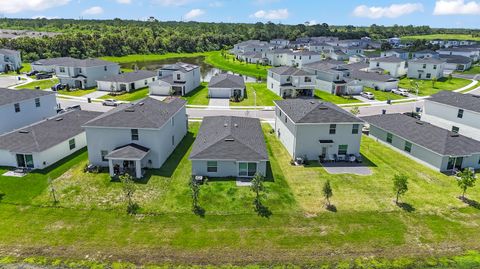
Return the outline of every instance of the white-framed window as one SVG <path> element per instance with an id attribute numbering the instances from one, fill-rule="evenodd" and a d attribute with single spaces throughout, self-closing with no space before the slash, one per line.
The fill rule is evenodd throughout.
<path id="1" fill-rule="evenodd" d="M 139 139 L 139 134 L 138 129 L 131 129 L 131 140 L 138 141 Z"/>
<path id="2" fill-rule="evenodd" d="M 253 162 L 240 162 L 238 168 L 239 166 L 239 176 L 244 177 L 253 177 L 257 172 L 257 163 Z"/>
<path id="3" fill-rule="evenodd" d="M 73 139 L 70 139 L 69 142 L 69 146 L 70 150 L 72 150 L 76 148 L 76 145 L 74 137 Z"/>
<path id="4" fill-rule="evenodd" d="M 207 161 L 207 172 L 212 173 L 216 173 L 218 170 L 218 165 L 217 161 Z"/>
<path id="5" fill-rule="evenodd" d="M 108 154 L 108 151 L 104 150 L 102 150 L 100 151 L 101 159 L 103 162 L 109 161 L 105 158 Z"/>
<path id="6" fill-rule="evenodd" d="M 14 109 L 16 113 L 19 113 L 21 111 L 20 106 L 20 104 L 19 103 L 15 103 L 14 105 Z"/>
<path id="7" fill-rule="evenodd" d="M 41 98 L 35 98 L 35 105 L 36 107 L 40 107 L 41 106 L 40 99 Z"/>

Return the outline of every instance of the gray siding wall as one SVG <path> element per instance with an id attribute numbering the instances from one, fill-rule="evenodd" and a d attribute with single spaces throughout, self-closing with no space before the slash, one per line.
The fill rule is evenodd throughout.
<path id="1" fill-rule="evenodd" d="M 295 154 L 295 137 L 296 131 L 294 123 L 277 107 L 275 107 L 275 115 L 276 113 L 275 122 L 275 133 L 277 137 L 282 143 L 292 157 L 292 159 Z"/>
<path id="2" fill-rule="evenodd" d="M 212 161 L 217 161 L 217 172 L 213 173 L 207 171 L 207 160 L 192 160 L 192 174 L 195 175 L 205 176 L 214 178 L 236 177 L 238 176 L 238 168 L 239 162 L 235 161 L 231 161 L 211 160 Z M 267 162 L 265 161 L 261 161 L 257 163 L 257 172 L 265 176 L 266 176 L 266 172 Z"/>

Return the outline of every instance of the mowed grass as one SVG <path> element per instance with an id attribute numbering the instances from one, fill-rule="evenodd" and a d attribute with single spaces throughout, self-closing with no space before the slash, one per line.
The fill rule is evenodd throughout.
<path id="1" fill-rule="evenodd" d="M 455 72 L 461 74 L 476 75 L 480 74 L 480 67 L 479 65 L 475 65 L 473 66 L 469 69 L 465 71 L 461 72 Z"/>
<path id="2" fill-rule="evenodd" d="M 365 87 L 364 90 L 366 92 L 370 92 L 374 94 L 375 98 L 375 100 L 380 101 L 392 100 L 396 100 L 405 99 L 406 97 L 390 92 L 386 92 L 378 90 L 375 90 L 371 88 L 367 87 Z"/>
<path id="3" fill-rule="evenodd" d="M 111 181 L 106 173 L 85 174 L 81 171 L 87 162 L 85 152 L 80 153 L 51 171 L 36 175 L 32 173 L 32 180 L 23 182 L 17 178 L 0 177 L 0 193 L 4 194 L 0 207 L 0 249 L 15 249 L 15 254 L 24 252 L 73 258 L 83 258 L 90 253 L 110 259 L 152 264 L 174 260 L 178 263 L 241 263 L 256 262 L 265 264 L 318 262 L 319 258 L 338 260 L 329 256 L 333 251 L 343 259 L 360 256 L 389 257 L 393 258 L 437 255 L 478 248 L 478 228 L 480 224 L 480 209 L 467 206 L 456 198 L 460 193 L 454 178 L 438 173 L 367 137 L 363 137 L 361 149 L 365 162 L 373 172 L 372 176 L 342 175 L 331 175 L 313 161 L 307 167 L 290 165 L 290 156 L 267 124 L 263 125 L 271 167 L 266 186 L 265 204 L 273 214 L 268 218 L 258 216 L 253 209 L 253 194 L 248 187 L 236 187 L 235 182 L 229 179 L 211 180 L 200 189 L 200 206 L 205 209 L 205 217 L 195 216 L 191 211 L 191 195 L 188 185 L 191 165 L 188 156 L 200 123 L 191 123 L 189 133 L 161 169 L 149 171 L 149 179 L 136 184 L 137 190 L 133 198 L 140 206 L 140 216 L 126 216 L 121 183 Z M 393 204 L 392 178 L 395 173 L 405 173 L 409 178 L 409 192 L 401 199 L 411 207 L 408 212 Z M 337 209 L 336 213 L 327 211 L 321 192 L 326 179 L 331 181 L 334 195 L 331 200 Z M 53 185 L 60 203 L 54 207 L 46 181 L 48 177 L 55 179 Z M 466 193 L 470 199 L 480 201 L 480 192 L 477 186 Z"/>
<path id="4" fill-rule="evenodd" d="M 104 100 L 107 99 L 112 99 L 122 101 L 134 101 L 142 99 L 147 97 L 149 93 L 149 88 L 147 87 L 145 88 L 137 89 L 133 91 L 124 93 L 120 95 L 113 95 L 107 94 L 103 96 L 102 96 L 98 98 Z"/>
<path id="5" fill-rule="evenodd" d="M 91 89 L 79 89 L 71 91 L 63 90 L 61 90 L 57 91 L 58 94 L 70 96 L 74 96 L 79 97 L 95 92 L 97 89 L 98 88 L 93 88 Z"/>
<path id="6" fill-rule="evenodd" d="M 357 99 L 333 95 L 323 91 L 319 90 L 315 90 L 314 94 L 316 94 L 313 96 L 317 99 L 320 99 L 324 101 L 329 102 L 336 104 L 345 104 L 359 103 L 363 102 Z"/>
<path id="7" fill-rule="evenodd" d="M 418 39 L 427 40 L 437 40 L 435 39 L 444 40 L 469 40 L 480 41 L 480 37 L 473 37 L 472 35 L 464 34 L 432 34 L 430 35 L 420 35 L 404 36 L 403 35 L 402 40 L 414 40 Z"/>
<path id="8" fill-rule="evenodd" d="M 256 78 L 266 79 L 267 75 L 267 70 L 272 67 L 260 65 L 247 63 L 236 60 L 234 55 L 227 53 L 226 52 L 224 57 L 220 51 L 213 51 L 205 54 L 205 62 L 220 69 L 234 72 L 234 73 L 248 76 Z"/>
<path id="9" fill-rule="evenodd" d="M 246 83 L 246 91 L 245 98 L 240 102 L 230 102 L 230 106 L 255 106 L 255 102 L 257 106 L 274 106 L 274 100 L 282 100 L 282 98 L 271 91 L 267 87 L 266 83 Z M 255 100 L 255 96 L 254 91 L 256 94 L 256 103 Z"/>
<path id="10" fill-rule="evenodd" d="M 182 98 L 186 100 L 189 105 L 207 105 L 209 104 L 208 91 L 208 83 L 206 82 L 202 82 L 201 85 L 194 90 L 188 93 L 183 97 Z"/>
<path id="11" fill-rule="evenodd" d="M 454 91 L 469 85 L 472 81 L 467 79 L 459 78 L 454 77 L 450 79 L 446 77 L 439 79 L 434 85 L 431 80 L 420 80 L 416 79 L 404 78 L 399 81 L 399 87 L 410 90 L 416 95 L 411 84 L 411 80 L 418 83 L 419 87 L 419 96 L 429 96 L 443 90 Z"/>
<path id="12" fill-rule="evenodd" d="M 41 87 L 39 88 L 43 90 L 45 89 L 49 89 L 56 84 L 60 83 L 58 78 L 52 78 L 50 79 L 36 80 L 32 82 L 22 85 L 16 87 L 14 88 L 21 89 L 35 89 L 35 87 Z"/>

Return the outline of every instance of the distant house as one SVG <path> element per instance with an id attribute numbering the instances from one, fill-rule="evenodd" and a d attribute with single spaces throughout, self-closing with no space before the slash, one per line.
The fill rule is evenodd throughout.
<path id="1" fill-rule="evenodd" d="M 441 49 L 437 51 L 440 55 L 452 55 L 469 57 L 475 62 L 479 60 L 480 60 L 480 47 L 454 47 L 452 48 L 447 48 Z"/>
<path id="2" fill-rule="evenodd" d="M 270 45 L 271 43 L 274 47 L 275 48 L 284 48 L 288 47 L 288 46 L 290 43 L 290 41 L 285 39 L 274 39 L 270 41 Z"/>
<path id="3" fill-rule="evenodd" d="M 82 127 L 84 123 L 101 114 L 97 112 L 73 110 L 68 112 L 54 116 L 0 136 L 0 166 L 18 167 L 32 169 L 44 169 L 79 150 L 86 146 L 86 141 L 85 132 Z"/>
<path id="4" fill-rule="evenodd" d="M 284 66 L 288 65 L 287 58 L 287 54 L 291 53 L 292 51 L 288 49 L 275 49 L 268 51 L 264 54 L 267 60 L 268 65 L 275 66 L 280 66 L 284 65 Z"/>
<path id="5" fill-rule="evenodd" d="M 335 156 L 341 158 L 351 154 L 358 155 L 360 148 L 360 142 L 362 134 L 363 121 L 353 115 L 345 110 L 331 103 L 299 99 L 290 99 L 286 100 L 275 101 L 275 133 L 292 157 L 292 159 L 301 158 L 306 158 L 310 160 L 327 159 L 335 159 Z"/>
<path id="6" fill-rule="evenodd" d="M 354 54 L 349 56 L 349 64 L 356 63 L 367 63 L 369 62 L 369 58 L 366 56 L 362 54 Z"/>
<path id="7" fill-rule="evenodd" d="M 391 37 L 393 38 L 388 38 L 388 43 L 393 46 L 395 47 L 396 46 L 400 46 L 401 44 L 401 38 L 395 37 Z"/>
<path id="8" fill-rule="evenodd" d="M 311 42 L 305 47 L 310 51 L 320 53 L 329 53 L 333 51 L 334 49 L 334 47 L 328 44 L 321 42 Z"/>
<path id="9" fill-rule="evenodd" d="M 451 131 L 433 125 L 402 114 L 385 114 L 361 118 L 370 124 L 370 129 L 369 135 L 375 138 L 420 162 L 438 171 L 445 171 L 460 170 L 469 167 L 476 169 L 480 169 L 480 142 Z"/>
<path id="10" fill-rule="evenodd" d="M 388 56 L 386 57 L 382 57 L 370 59 L 369 70 L 370 71 L 375 71 L 386 72 L 392 76 L 395 77 L 399 77 L 404 76 L 407 72 L 406 60 L 403 59 L 395 56 Z"/>
<path id="11" fill-rule="evenodd" d="M 423 58 L 419 59 L 415 59 L 408 61 L 408 68 L 407 77 L 412 78 L 426 80 L 430 80 L 434 78 L 439 79 L 444 76 L 445 63 L 443 60 L 434 58 Z"/>
<path id="12" fill-rule="evenodd" d="M 381 52 L 381 56 L 379 57 L 389 57 L 393 56 L 404 60 L 408 60 L 409 58 L 409 52 L 401 49 L 392 49 L 392 50 Z"/>
<path id="13" fill-rule="evenodd" d="M 150 94 L 153 95 L 161 95 L 165 96 L 170 95 L 176 95 L 183 96 L 194 90 L 200 86 L 201 82 L 201 71 L 199 66 L 191 64 L 178 62 L 174 64 L 164 66 L 158 70 L 158 74 L 159 79 L 149 84 Z"/>
<path id="14" fill-rule="evenodd" d="M 295 98 L 293 97 L 304 96 L 313 97 L 314 95 L 315 83 L 316 85 L 315 78 L 316 76 L 308 72 L 302 70 L 295 67 L 289 67 L 283 66 L 281 67 L 272 68 L 268 70 L 267 84 L 267 88 L 279 96 L 285 98 L 290 97 Z"/>
<path id="15" fill-rule="evenodd" d="M 261 52 L 248 52 L 244 53 L 239 53 L 237 56 L 238 59 L 247 63 L 256 64 L 264 64 L 262 63 L 266 62 L 266 58 L 265 53 Z"/>
<path id="16" fill-rule="evenodd" d="M 480 97 L 476 95 L 458 93 L 450 91 L 442 91 L 424 100 L 424 107 L 422 115 L 422 120 L 430 123 L 439 127 L 447 129 L 460 134 L 474 139 L 480 141 Z"/>
<path id="17" fill-rule="evenodd" d="M 0 124 L 0 134 L 11 131 L 53 116 L 57 114 L 57 105 L 56 96 L 54 92 L 35 90 L 15 90 L 0 88 L 0 113 L 1 117 Z"/>
<path id="18" fill-rule="evenodd" d="M 386 74 L 379 73 L 375 72 L 369 72 L 355 69 L 351 69 L 350 74 L 350 78 L 355 80 L 357 84 L 377 90 L 386 91 L 390 91 L 394 89 L 398 89 L 399 79 Z"/>
<path id="19" fill-rule="evenodd" d="M 19 51 L 7 49 L 0 49 L 0 72 L 15 71 L 21 69 L 22 65 L 21 54 Z"/>
<path id="20" fill-rule="evenodd" d="M 445 61 L 445 70 L 465 71 L 471 68 L 472 66 L 472 62 L 473 60 L 469 57 L 457 55 L 440 55 L 440 59 Z"/>
<path id="21" fill-rule="evenodd" d="M 304 65 L 321 60 L 321 54 L 316 52 L 310 51 L 294 51 L 286 49 L 276 49 L 278 50 L 273 50 L 266 52 L 265 57 L 269 65 L 276 66 L 291 66 L 300 68 Z"/>
<path id="22" fill-rule="evenodd" d="M 56 67 L 65 63 L 71 62 L 75 61 L 75 59 L 71 57 L 60 57 L 56 58 L 42 59 L 32 62 L 31 65 L 31 70 L 41 72 L 54 73 L 56 69 Z"/>
<path id="23" fill-rule="evenodd" d="M 414 52 L 413 51 L 412 58 L 439 58 L 439 53 L 432 50 L 430 50 L 426 49 L 428 50 L 422 50 Z"/>
<path id="24" fill-rule="evenodd" d="M 344 52 L 345 51 L 338 49 L 334 49 L 336 50 L 331 51 L 328 55 L 329 58 L 338 61 L 345 61 L 349 60 L 349 55 Z"/>
<path id="25" fill-rule="evenodd" d="M 66 84 L 73 88 L 85 89 L 92 88 L 97 86 L 97 80 L 101 79 L 105 77 L 115 75 L 120 73 L 120 66 L 116 63 L 106 61 L 99 59 L 77 59 L 71 58 L 60 63 L 55 66 L 55 72 L 61 83 Z"/>
<path id="26" fill-rule="evenodd" d="M 239 97 L 243 97 L 245 94 L 245 87 L 246 89 L 245 83 L 243 77 L 237 75 L 227 74 L 217 74 L 212 77 L 208 85 L 208 96 L 211 98 L 222 98 Z"/>
<path id="27" fill-rule="evenodd" d="M 254 177 L 256 173 L 267 176 L 267 165 L 269 158 L 267 153 L 265 140 L 260 123 L 259 119 L 253 118 L 225 116 L 204 117 L 196 139 L 193 145 L 189 158 L 192 163 L 192 175 L 198 176 L 219 177 L 250 178 Z"/>
<path id="28" fill-rule="evenodd" d="M 118 74 L 113 75 L 106 77 L 97 80 L 97 86 L 98 90 L 104 91 L 123 92 L 130 92 L 139 89 L 148 87 L 148 84 L 155 81 L 158 75 L 154 72 L 145 70 L 137 70 L 137 71 Z"/>
<path id="29" fill-rule="evenodd" d="M 247 40 L 249 41 L 244 41 L 234 45 L 234 47 L 231 51 L 232 53 L 236 55 L 245 53 L 250 52 L 260 53 L 268 51 L 275 47 L 275 45 L 269 43 L 264 41 L 256 40 Z"/>
<path id="30" fill-rule="evenodd" d="M 143 177 L 143 168 L 150 168 L 159 169 L 186 135 L 188 122 L 185 107 L 186 101 L 179 98 L 173 98 L 162 101 L 151 98 L 146 98 L 134 104 L 123 104 L 116 108 L 85 123 L 84 127 L 86 132 L 89 160 L 91 164 L 103 167 L 109 167 L 110 176 L 114 176 L 123 173 L 129 173 L 137 178 Z"/>

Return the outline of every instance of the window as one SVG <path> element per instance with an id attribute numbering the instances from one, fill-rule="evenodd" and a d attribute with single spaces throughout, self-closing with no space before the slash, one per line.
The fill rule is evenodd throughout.
<path id="1" fill-rule="evenodd" d="M 75 149 L 76 145 L 75 143 L 75 139 L 70 139 L 69 142 L 69 146 L 70 150 L 71 150 Z"/>
<path id="2" fill-rule="evenodd" d="M 353 124 L 352 130 L 352 134 L 358 134 L 359 132 L 359 124 Z"/>
<path id="3" fill-rule="evenodd" d="M 433 65 L 433 69 L 437 69 L 437 65 Z"/>
<path id="4" fill-rule="evenodd" d="M 285 120 L 284 120 L 286 124 L 288 121 L 286 114 L 285 116 Z"/>
<path id="5" fill-rule="evenodd" d="M 379 61 L 378 63 L 377 61 L 376 66 L 379 67 L 380 65 Z"/>
<path id="6" fill-rule="evenodd" d="M 15 112 L 17 113 L 21 111 L 20 108 L 20 104 L 19 103 L 15 103 L 14 106 Z"/>
<path id="7" fill-rule="evenodd" d="M 175 137 L 176 136 L 172 135 L 172 140 L 171 138 L 172 142 L 172 146 L 176 145 L 175 144 Z"/>
<path id="8" fill-rule="evenodd" d="M 393 140 L 393 135 L 391 133 L 387 133 L 387 137 L 386 141 L 391 144 Z"/>
<path id="9" fill-rule="evenodd" d="M 305 77 L 305 78 L 304 82 L 308 82 L 306 83 L 311 82 L 311 78 L 309 77 Z"/>
<path id="10" fill-rule="evenodd" d="M 172 117 L 171 120 L 171 125 L 174 126 L 174 117 Z"/>
<path id="11" fill-rule="evenodd" d="M 281 136 L 281 132 L 280 129 L 277 130 L 278 138 L 282 137 Z"/>
<path id="12" fill-rule="evenodd" d="M 431 77 L 431 73 L 427 73 L 426 76 L 427 79 L 430 79 Z"/>
<path id="13" fill-rule="evenodd" d="M 148 84 L 148 80 L 144 80 L 144 85 L 147 85 Z"/>
<path id="14" fill-rule="evenodd" d="M 338 148 L 338 155 L 346 155 L 348 150 L 348 145 L 339 145 Z"/>
<path id="15" fill-rule="evenodd" d="M 138 129 L 131 129 L 131 140 L 137 141 L 139 140 L 139 136 Z"/>
<path id="16" fill-rule="evenodd" d="M 336 134 L 336 124 L 330 124 L 329 130 L 329 134 Z"/>
<path id="17" fill-rule="evenodd" d="M 457 133 L 459 133 L 459 127 L 456 126 L 452 126 L 452 132 Z"/>
<path id="18" fill-rule="evenodd" d="M 426 64 L 423 64 L 423 69 L 426 69 Z"/>
<path id="19" fill-rule="evenodd" d="M 181 75 L 179 74 L 177 74 L 177 80 L 180 80 L 181 79 Z"/>
<path id="20" fill-rule="evenodd" d="M 107 66 L 104 66 L 104 71 L 107 71 Z"/>
<path id="21" fill-rule="evenodd" d="M 108 151 L 104 150 L 103 150 L 99 153 L 101 154 L 101 158 L 102 162 L 104 162 L 109 161 L 105 158 L 106 156 L 107 154 L 108 156 Z"/>
<path id="22" fill-rule="evenodd" d="M 217 161 L 207 161 L 207 172 L 212 173 L 216 173 L 218 169 L 217 165 Z"/>
<path id="23" fill-rule="evenodd" d="M 242 177 L 252 177 L 256 174 L 257 170 L 257 163 L 250 162 L 252 163 L 239 163 L 239 176 Z"/>
<path id="24" fill-rule="evenodd" d="M 457 117 L 459 118 L 463 118 L 464 109 L 463 111 L 463 109 L 459 109 L 458 112 Z"/>
<path id="25" fill-rule="evenodd" d="M 275 88 L 274 87 L 272 82 L 271 85 L 271 89 Z"/>
<path id="26" fill-rule="evenodd" d="M 411 152 L 412 144 L 409 142 L 407 141 L 406 140 L 404 149 L 405 151 L 410 153 Z"/>
<path id="27" fill-rule="evenodd" d="M 40 107 L 41 103 L 40 105 L 40 98 L 35 98 L 35 105 L 36 107 Z"/>
<path id="28" fill-rule="evenodd" d="M 65 67 L 59 67 L 59 71 L 62 73 L 65 73 Z"/>

